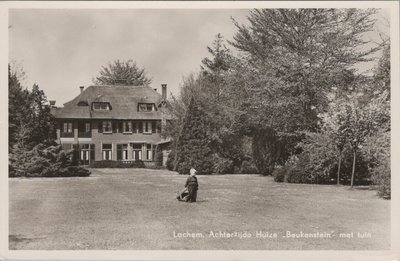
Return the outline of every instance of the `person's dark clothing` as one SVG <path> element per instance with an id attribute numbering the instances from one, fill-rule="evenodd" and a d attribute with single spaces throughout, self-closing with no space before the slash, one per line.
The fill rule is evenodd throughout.
<path id="1" fill-rule="evenodd" d="M 189 195 L 188 193 L 188 197 L 187 195 L 186 200 L 188 202 L 196 202 L 198 186 L 197 178 L 194 176 L 189 176 L 185 184 L 185 187 L 187 187 Z"/>

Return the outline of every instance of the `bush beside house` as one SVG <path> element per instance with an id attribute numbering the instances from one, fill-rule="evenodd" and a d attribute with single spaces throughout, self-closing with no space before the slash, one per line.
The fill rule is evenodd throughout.
<path id="1" fill-rule="evenodd" d="M 91 168 L 144 168 L 146 167 L 143 161 L 131 161 L 127 162 L 119 161 L 103 160 L 105 161 L 95 161 L 91 164 L 90 165 Z"/>
<path id="2" fill-rule="evenodd" d="M 90 171 L 74 164 L 72 152 L 66 152 L 59 146 L 51 146 L 47 147 L 43 144 L 39 144 L 29 151 L 20 151 L 17 153 L 11 153 L 9 161 L 9 177 L 71 177 L 75 176 L 82 177 L 90 176 Z"/>

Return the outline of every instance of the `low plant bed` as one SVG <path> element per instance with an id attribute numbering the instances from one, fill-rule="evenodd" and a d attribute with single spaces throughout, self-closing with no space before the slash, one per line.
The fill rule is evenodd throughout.
<path id="1" fill-rule="evenodd" d="M 143 161 L 94 161 L 94 162 L 90 164 L 90 168 L 146 168 L 146 167 Z"/>

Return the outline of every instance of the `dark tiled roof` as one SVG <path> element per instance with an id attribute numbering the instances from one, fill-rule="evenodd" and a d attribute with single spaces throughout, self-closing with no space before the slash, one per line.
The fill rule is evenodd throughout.
<path id="1" fill-rule="evenodd" d="M 154 103 L 157 107 L 163 97 L 149 86 L 89 86 L 84 90 L 74 99 L 64 104 L 64 106 L 54 111 L 54 116 L 57 118 L 79 118 L 83 119 L 87 118 L 100 119 L 161 119 L 161 113 L 158 107 L 158 111 L 148 112 L 137 112 L 138 103 Z M 91 106 L 92 102 L 108 102 L 111 106 L 111 111 L 92 111 Z M 78 103 L 83 101 L 87 102 L 90 106 L 78 106 Z"/>

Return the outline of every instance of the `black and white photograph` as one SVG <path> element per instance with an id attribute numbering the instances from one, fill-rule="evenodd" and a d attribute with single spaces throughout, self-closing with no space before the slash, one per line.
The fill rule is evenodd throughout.
<path id="1" fill-rule="evenodd" d="M 8 111 L 8 118 L 4 120 L 3 151 L 6 159 L 2 167 L 7 198 L 2 204 L 6 217 L 6 254 L 35 250 L 54 252 L 68 250 L 83 252 L 90 250 L 136 251 L 141 250 L 312 251 L 379 251 L 400 259 L 395 240 L 399 228 L 394 219 L 396 194 L 393 166 L 396 162 L 395 130 L 398 126 L 398 93 L 399 59 L 398 30 L 399 2 L 359 2 L 334 6 L 331 2 L 299 2 L 269 4 L 265 2 L 236 3 L 227 1 L 205 7 L 198 3 L 144 3 L 111 6 L 108 2 L 67 3 L 67 6 L 22 4 L 5 6 L 6 44 L 3 70 L 7 69 L 8 90 L 3 88 L 4 110 Z M 186 260 L 201 258 L 192 254 Z"/>

